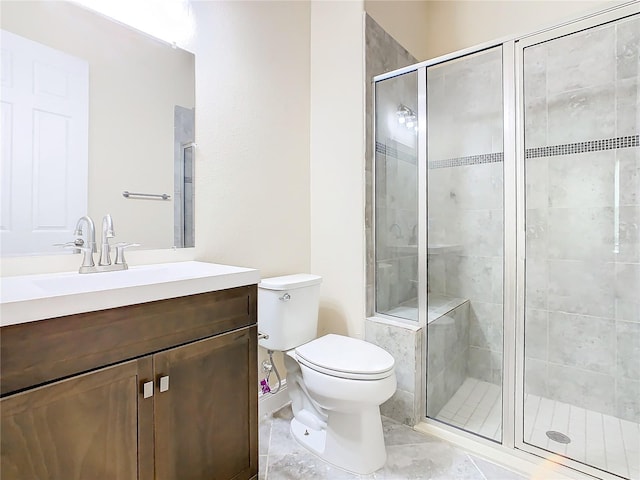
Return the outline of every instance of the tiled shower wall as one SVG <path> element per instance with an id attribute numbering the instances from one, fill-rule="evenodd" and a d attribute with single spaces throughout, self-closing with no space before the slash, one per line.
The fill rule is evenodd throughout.
<path id="1" fill-rule="evenodd" d="M 429 246 L 428 283 L 430 293 L 469 300 L 469 343 L 467 357 L 467 372 L 469 376 L 501 385 L 502 352 L 503 201 L 503 163 L 502 62 L 500 48 L 432 67 L 427 70 L 428 120 L 428 191 L 429 211 L 428 240 Z M 433 332 L 430 324 L 429 335 Z"/>
<path id="2" fill-rule="evenodd" d="M 435 320 L 429 324 L 429 334 L 427 340 L 428 363 L 427 386 L 427 416 L 434 418 L 453 396 L 466 379 L 468 375 L 469 323 L 469 302 L 466 301 Z"/>
<path id="3" fill-rule="evenodd" d="M 375 301 L 374 280 L 376 264 L 373 235 L 373 210 L 374 200 L 373 175 L 374 165 L 373 122 L 374 103 L 371 80 L 374 76 L 416 63 L 416 59 L 397 42 L 369 16 L 365 14 L 365 32 L 366 48 L 365 53 L 366 75 L 366 155 L 365 159 L 366 191 L 365 232 L 366 236 L 367 268 L 367 316 L 374 315 Z M 398 379 L 398 388 L 391 399 L 381 406 L 381 410 L 384 415 L 409 425 L 415 425 L 421 415 L 420 395 L 418 390 L 421 384 L 422 331 L 417 325 L 388 322 L 381 322 L 368 318 L 365 325 L 365 339 L 384 348 L 392 354 L 396 360 L 396 371 Z M 396 289 L 392 295 L 389 288 L 386 298 L 387 304 L 399 298 L 400 292 Z M 406 226 L 400 233 L 408 243 L 411 232 Z M 406 162 L 402 163 L 396 172 L 402 172 L 402 167 L 417 168 Z M 396 278 L 390 267 L 385 270 L 390 276 L 389 281 Z M 407 204 L 408 200 L 398 199 L 400 203 Z M 416 92 L 414 85 L 413 91 L 409 91 L 415 98 Z M 398 257 L 395 269 L 400 268 Z M 395 236 L 395 227 L 393 232 L 385 231 Z M 414 262 L 417 270 L 417 255 Z"/>
<path id="4" fill-rule="evenodd" d="M 526 109 L 525 142 L 526 150 L 526 282 L 525 385 L 527 392 L 636 422 L 640 421 L 640 236 L 640 149 L 638 141 L 640 111 L 638 107 L 640 20 L 636 18 L 530 47 L 525 50 L 525 69 L 524 84 Z"/>

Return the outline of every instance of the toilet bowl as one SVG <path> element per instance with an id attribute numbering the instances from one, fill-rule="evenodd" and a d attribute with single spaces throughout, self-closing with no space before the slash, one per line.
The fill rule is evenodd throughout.
<path id="1" fill-rule="evenodd" d="M 294 417 L 291 423 L 291 431 L 295 439 L 311 452 L 335 466 L 356 474 L 369 474 L 382 467 L 387 459 L 379 407 L 394 394 L 397 385 L 393 357 L 382 348 L 364 341 L 340 335 L 331 334 L 316 338 L 320 277 L 303 274 L 264 279 L 259 285 L 258 308 L 258 323 L 260 332 L 269 336 L 259 342 L 266 349 L 283 351 L 287 373 L 287 389 L 291 400 Z"/>
<path id="2" fill-rule="evenodd" d="M 287 373 L 287 388 L 291 397 L 294 416 L 291 426 L 292 434 L 300 444 L 330 463 L 351 472 L 362 474 L 372 473 L 383 466 L 386 460 L 386 454 L 379 406 L 393 395 L 397 385 L 393 358 L 385 351 L 367 342 L 338 335 L 327 335 L 286 353 L 285 362 Z M 387 362 L 384 370 L 368 368 L 362 365 L 349 368 L 332 369 L 333 365 L 323 364 L 323 360 L 332 360 L 326 353 L 335 351 L 336 347 L 350 348 L 349 353 L 364 347 L 369 354 L 368 358 L 378 363 Z M 317 359 L 308 353 L 307 347 L 312 347 L 324 355 Z M 298 401 L 304 397 L 314 408 L 309 410 L 308 403 Z M 347 360 L 338 354 L 333 360 Z M 307 353 L 303 358 L 301 351 Z M 318 362 L 311 365 L 312 360 Z"/>

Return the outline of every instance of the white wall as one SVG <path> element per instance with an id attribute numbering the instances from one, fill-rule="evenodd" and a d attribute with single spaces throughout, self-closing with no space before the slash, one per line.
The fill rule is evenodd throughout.
<path id="1" fill-rule="evenodd" d="M 363 337 L 365 308 L 364 189 L 364 66 L 363 2 L 315 1 L 311 3 L 311 217 L 311 272 L 323 276 L 319 333 L 333 332 Z"/>
<path id="2" fill-rule="evenodd" d="M 196 1 L 192 4 L 197 28 L 192 50 L 196 53 L 196 140 L 198 145 L 196 159 L 196 250 L 198 259 L 259 268 L 263 277 L 308 271 L 310 267 L 309 169 L 309 4 L 304 2 L 220 2 Z"/>
<path id="3" fill-rule="evenodd" d="M 581 0 L 568 1 L 550 0 L 479 1 L 468 1 L 448 0 L 444 1 L 428 1 L 428 18 L 426 58 L 432 58 L 506 36 L 532 33 L 537 30 L 563 21 L 570 20 L 595 11 L 622 3 L 621 1 Z"/>
<path id="4" fill-rule="evenodd" d="M 196 257 L 200 260 L 258 268 L 263 277 L 310 271 L 310 168 L 309 164 L 310 98 L 309 22 L 310 5 L 305 2 L 195 1 L 192 5 L 196 22 L 196 33 L 192 47 L 196 55 L 196 197 Z M 280 354 L 274 358 L 284 379 L 285 372 Z M 266 357 L 266 350 L 259 348 L 258 366 Z"/>

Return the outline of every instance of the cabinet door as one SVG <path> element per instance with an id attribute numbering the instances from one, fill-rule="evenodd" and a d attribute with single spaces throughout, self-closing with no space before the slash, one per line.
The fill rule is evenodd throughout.
<path id="1" fill-rule="evenodd" d="M 1 421 L 0 450 L 1 454 L 0 477 L 4 480 L 75 480 L 96 479 L 133 480 L 138 478 L 137 457 L 137 427 L 138 369 L 136 360 L 68 379 L 13 395 L 0 400 Z"/>
<path id="2" fill-rule="evenodd" d="M 213 480 L 248 479 L 257 474 L 257 330 L 254 326 L 197 342 L 154 355 L 154 365 L 157 393 L 154 398 L 155 442 L 155 458 L 156 478 L 164 480 Z"/>

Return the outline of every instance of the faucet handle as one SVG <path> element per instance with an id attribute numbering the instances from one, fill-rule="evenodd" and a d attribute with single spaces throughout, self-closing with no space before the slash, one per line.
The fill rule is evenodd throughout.
<path id="1" fill-rule="evenodd" d="M 116 250 L 116 256 L 114 264 L 121 264 L 126 265 L 126 261 L 124 255 L 124 249 L 131 247 L 137 247 L 141 245 L 137 243 L 132 243 L 120 242 L 113 245 Z"/>
<path id="2" fill-rule="evenodd" d="M 81 250 L 85 249 L 84 244 L 84 240 L 81 238 L 77 238 L 76 240 L 63 243 L 56 243 L 52 245 L 58 247 L 74 249 L 76 251 L 73 253 L 80 253 Z"/>
<path id="3" fill-rule="evenodd" d="M 62 243 L 56 243 L 52 245 L 54 246 L 77 248 L 81 247 L 84 245 L 84 241 L 82 238 L 78 238 L 74 241 L 73 241 Z"/>

